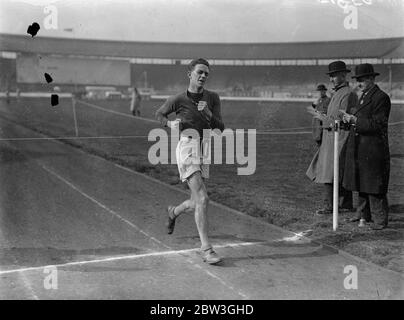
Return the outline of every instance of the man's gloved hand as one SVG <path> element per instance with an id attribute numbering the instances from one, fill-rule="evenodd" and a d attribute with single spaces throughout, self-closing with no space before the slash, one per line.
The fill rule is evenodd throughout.
<path id="1" fill-rule="evenodd" d="M 351 114 L 346 113 L 344 110 L 339 110 L 340 114 L 342 114 L 342 121 L 345 123 L 351 124 L 355 124 L 357 119 L 357 117 Z"/>

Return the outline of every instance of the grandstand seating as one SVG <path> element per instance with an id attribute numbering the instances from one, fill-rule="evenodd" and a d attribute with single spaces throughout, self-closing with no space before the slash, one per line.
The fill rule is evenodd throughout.
<path id="1" fill-rule="evenodd" d="M 326 73 L 328 66 L 224 66 L 213 65 L 211 69 L 211 77 L 208 83 L 208 87 L 227 94 L 235 96 L 273 96 L 280 93 L 291 96 L 300 97 L 314 95 L 317 83 L 324 83 L 329 87 L 329 79 Z M 145 79 L 147 76 L 147 84 L 153 87 L 156 92 L 169 94 L 183 90 L 188 84 L 187 75 L 187 69 L 185 65 L 163 65 L 141 64 L 131 64 L 132 83 L 140 87 L 144 86 Z M 392 65 L 392 92 L 393 96 L 404 97 L 404 65 Z M 376 65 L 375 69 L 381 74 L 377 79 L 383 89 L 389 92 L 389 70 L 387 65 Z M 354 66 L 351 66 L 353 75 Z"/>
<path id="2" fill-rule="evenodd" d="M 242 96 L 262 96 L 273 97 L 279 95 L 295 97 L 309 97 L 315 94 L 315 88 L 318 83 L 324 83 L 329 86 L 329 79 L 325 73 L 327 69 L 327 65 L 317 66 L 234 66 L 212 65 L 208 87 L 217 91 L 223 95 Z M 153 88 L 157 94 L 170 94 L 184 90 L 188 83 L 186 65 L 178 64 L 131 64 L 131 83 L 138 87 L 148 86 Z M 379 64 L 374 67 L 381 75 L 376 79 L 383 90 L 391 93 L 393 98 L 404 99 L 404 64 L 392 64 L 392 85 L 390 89 L 389 80 L 389 66 Z M 16 60 L 0 58 L 0 69 L 2 70 L 0 80 L 0 90 L 4 92 L 8 89 L 13 91 L 17 88 L 16 77 Z M 71 92 L 84 89 L 84 85 L 63 85 L 42 83 L 44 84 L 18 84 L 18 88 L 23 91 L 48 91 L 57 85 L 64 91 Z M 123 91 L 127 89 L 122 87 L 117 89 Z M 352 72 L 355 66 L 351 66 Z"/>

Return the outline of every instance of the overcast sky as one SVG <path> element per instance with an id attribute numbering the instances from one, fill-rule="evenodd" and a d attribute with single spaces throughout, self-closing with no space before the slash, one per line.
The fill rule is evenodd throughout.
<path id="1" fill-rule="evenodd" d="M 348 30 L 344 27 L 344 20 L 347 15 L 338 4 L 343 0 L 168 0 L 65 0 L 61 1 L 29 0 L 0 0 L 0 33 L 26 34 L 27 26 L 37 21 L 42 27 L 37 36 L 67 37 L 135 41 L 194 42 L 291 42 L 360 39 L 392 37 L 404 36 L 404 0 L 344 0 L 358 5 L 358 29 Z M 53 4 L 58 10 L 57 30 L 48 30 L 44 29 L 45 5 Z"/>

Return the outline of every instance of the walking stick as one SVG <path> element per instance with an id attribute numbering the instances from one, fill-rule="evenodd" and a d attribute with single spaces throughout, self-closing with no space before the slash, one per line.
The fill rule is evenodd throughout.
<path id="1" fill-rule="evenodd" d="M 336 231 L 338 227 L 338 212 L 339 192 L 339 156 L 338 149 L 339 135 L 340 125 L 339 120 L 335 120 L 334 129 L 334 166 L 333 189 L 333 231 Z"/>

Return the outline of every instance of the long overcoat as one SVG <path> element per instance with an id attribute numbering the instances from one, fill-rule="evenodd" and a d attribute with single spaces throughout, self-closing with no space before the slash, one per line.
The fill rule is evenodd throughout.
<path id="1" fill-rule="evenodd" d="M 345 166 L 342 183 L 344 187 L 349 190 L 373 194 L 386 194 L 388 188 L 390 169 L 390 157 L 388 137 L 388 122 L 391 106 L 391 102 L 389 96 L 376 85 L 360 98 L 358 105 L 351 111 L 357 118 L 356 125 L 351 127 L 346 145 L 345 158 Z"/>
<path id="2" fill-rule="evenodd" d="M 351 108 L 357 105 L 357 96 L 347 84 L 346 84 L 336 89 L 335 93 L 332 97 L 327 110 L 327 119 L 323 123 L 322 143 L 321 143 L 320 147 L 315 154 L 306 173 L 309 178 L 316 183 L 333 183 L 334 143 L 334 130 L 328 130 L 325 128 L 332 128 L 336 119 L 340 119 L 338 110 L 343 110 L 349 113 Z M 338 152 L 340 154 L 348 136 L 349 131 L 341 130 L 339 136 L 339 145 Z"/>

